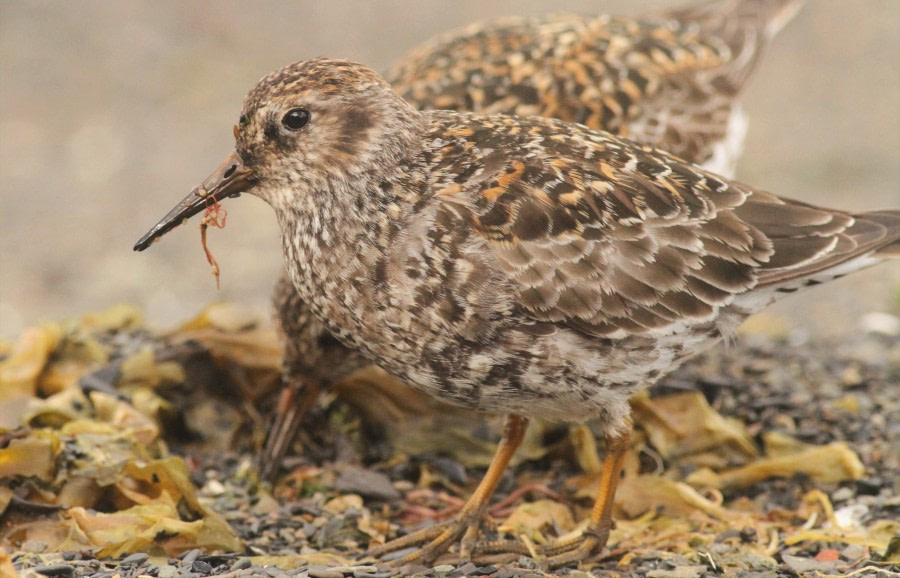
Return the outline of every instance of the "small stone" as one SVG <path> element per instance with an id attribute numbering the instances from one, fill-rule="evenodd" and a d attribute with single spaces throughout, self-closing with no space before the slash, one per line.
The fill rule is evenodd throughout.
<path id="1" fill-rule="evenodd" d="M 885 485 L 884 481 L 880 478 L 874 477 L 872 478 L 865 478 L 855 481 L 857 492 L 862 495 L 867 495 L 874 496 L 879 494 Z"/>
<path id="2" fill-rule="evenodd" d="M 446 574 L 452 572 L 455 568 L 454 566 L 445 564 L 445 565 L 434 566 L 433 571 L 437 574 Z"/>
<path id="3" fill-rule="evenodd" d="M 459 461 L 443 456 L 437 456 L 428 460 L 429 465 L 445 477 L 452 483 L 458 485 L 465 485 L 468 481 L 468 476 L 465 467 Z"/>
<path id="4" fill-rule="evenodd" d="M 121 560 L 120 564 L 123 565 L 131 565 L 129 564 L 137 565 L 141 564 L 149 559 L 149 554 L 145 553 L 134 553 Z"/>
<path id="5" fill-rule="evenodd" d="M 184 565 L 190 565 L 200 556 L 201 552 L 199 549 L 195 549 L 182 553 L 179 557 L 181 561 Z"/>
<path id="6" fill-rule="evenodd" d="M 231 566 L 229 570 L 233 572 L 238 570 L 242 570 L 251 567 L 252 563 L 250 559 L 246 557 L 243 557 L 236 560 Z"/>
<path id="7" fill-rule="evenodd" d="M 386 501 L 399 499 L 400 494 L 387 476 L 379 472 L 351 465 L 344 465 L 339 468 L 340 473 L 335 483 L 335 490 L 341 493 L 357 494 L 367 498 Z"/>
<path id="8" fill-rule="evenodd" d="M 835 562 L 824 562 L 809 558 L 794 556 L 787 554 L 781 554 L 782 561 L 794 571 L 802 575 L 807 575 L 816 572 L 832 572 L 835 568 Z"/>
<path id="9" fill-rule="evenodd" d="M 838 551 L 833 549 L 822 549 L 815 557 L 815 559 L 820 562 L 835 562 L 840 560 L 840 555 Z"/>
<path id="10" fill-rule="evenodd" d="M 38 540 L 31 540 L 27 540 L 22 543 L 21 547 L 22 551 L 27 552 L 39 554 L 47 550 L 47 545 L 45 542 Z"/>
<path id="11" fill-rule="evenodd" d="M 74 575 L 75 567 L 69 564 L 49 564 L 47 565 L 40 565 L 32 568 L 33 572 L 47 576 L 70 576 Z"/>
<path id="12" fill-rule="evenodd" d="M 517 565 L 521 568 L 526 569 L 537 569 L 539 566 L 538 562 L 531 558 L 527 556 L 520 556 L 517 561 Z"/>
<path id="13" fill-rule="evenodd" d="M 455 569 L 449 576 L 453 577 L 466 576 L 470 576 L 477 567 L 474 563 L 469 562 Z"/>
<path id="14" fill-rule="evenodd" d="M 356 565 L 352 566 L 334 566 L 329 569 L 340 572 L 347 575 L 352 574 L 357 571 L 370 572 L 375 572 L 378 570 L 377 566 L 371 565 Z"/>
<path id="15" fill-rule="evenodd" d="M 842 558 L 850 562 L 862 559 L 867 556 L 867 550 L 866 546 L 857 544 L 851 544 L 842 549 L 840 553 Z"/>
<path id="16" fill-rule="evenodd" d="M 184 575 L 183 573 L 178 567 L 170 565 L 164 565 L 158 567 L 157 578 L 173 578 Z"/>
<path id="17" fill-rule="evenodd" d="M 218 496 L 224 494 L 226 490 L 225 486 L 217 480 L 208 480 L 202 491 L 207 494 L 211 496 Z"/>
<path id="18" fill-rule="evenodd" d="M 831 498 L 832 502 L 841 502 L 853 498 L 855 492 L 849 487 L 843 487 L 838 489 L 832 493 Z"/>
<path id="19" fill-rule="evenodd" d="M 835 520 L 839 527 L 847 528 L 860 526 L 863 518 L 868 513 L 869 509 L 865 504 L 858 503 L 856 504 L 851 504 L 835 510 L 834 515 Z"/>
<path id="20" fill-rule="evenodd" d="M 307 575 L 311 578 L 344 578 L 344 573 L 339 571 L 328 568 L 316 569 L 310 568 Z"/>
<path id="21" fill-rule="evenodd" d="M 651 571 L 647 573 L 647 578 L 700 578 L 709 568 L 705 565 L 690 565 L 686 566 L 677 566 L 670 570 L 659 569 Z"/>
<path id="22" fill-rule="evenodd" d="M 212 570 L 212 565 L 205 561 L 201 560 L 195 560 L 191 565 L 192 570 L 201 574 L 202 575 L 209 575 Z"/>
<path id="23" fill-rule="evenodd" d="M 871 312 L 862 316 L 859 323 L 861 328 L 866 332 L 880 334 L 889 337 L 894 337 L 900 335 L 900 317 L 886 313 L 880 312 Z"/>

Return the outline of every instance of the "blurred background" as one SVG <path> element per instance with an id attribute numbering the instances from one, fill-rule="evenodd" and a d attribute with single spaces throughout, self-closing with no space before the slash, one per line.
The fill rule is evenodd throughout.
<path id="1" fill-rule="evenodd" d="M 142 307 L 150 325 L 163 328 L 184 320 L 212 301 L 233 299 L 268 315 L 268 296 L 280 265 L 281 253 L 274 214 L 264 203 L 248 195 L 226 205 L 230 214 L 226 231 L 209 230 L 209 245 L 221 265 L 221 290 L 217 291 L 200 245 L 197 220 L 178 229 L 146 253 L 133 253 L 132 244 L 196 184 L 208 175 L 232 148 L 232 132 L 245 93 L 263 74 L 293 61 L 323 55 L 353 59 L 380 70 L 432 35 L 476 20 L 553 11 L 630 14 L 679 5 L 679 0 L 457 0 L 450 2 L 411 0 L 296 2 L 195 1 L 113 2 L 98 0 L 74 3 L 8 0 L 0 4 L 0 337 L 10 337 L 40 320 L 62 318 L 124 302 Z M 900 205 L 900 4 L 895 0 L 811 0 L 793 23 L 776 39 L 743 100 L 751 122 L 739 179 L 779 194 L 851 210 Z M 894 262 L 785 301 L 773 311 L 803 332 L 842 332 L 854 328 L 865 312 L 900 310 L 900 263 Z"/>

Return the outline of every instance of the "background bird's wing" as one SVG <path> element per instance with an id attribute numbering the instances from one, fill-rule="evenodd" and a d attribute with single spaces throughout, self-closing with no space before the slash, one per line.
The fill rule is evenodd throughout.
<path id="1" fill-rule="evenodd" d="M 732 176 L 736 162 L 742 151 L 746 122 L 739 106 L 738 99 L 773 37 L 794 17 L 804 0 L 720 0 L 701 3 L 659 14 L 651 14 L 639 20 L 645 34 L 635 37 L 626 59 L 633 74 L 642 75 L 643 93 L 619 133 L 633 140 L 663 149 L 722 174 Z"/>
<path id="2" fill-rule="evenodd" d="M 734 101 L 748 79 L 769 39 L 794 15 L 802 0 L 721 0 L 670 12 L 650 14 L 637 18 L 559 14 L 528 18 L 513 18 L 477 24 L 442 36 L 415 49 L 389 71 L 387 78 L 407 101 L 419 108 L 544 116 L 583 124 L 664 149 L 690 161 L 732 170 L 743 140 L 744 126 Z"/>

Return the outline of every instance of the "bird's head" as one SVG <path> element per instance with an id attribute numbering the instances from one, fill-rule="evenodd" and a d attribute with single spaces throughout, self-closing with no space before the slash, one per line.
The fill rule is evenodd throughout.
<path id="1" fill-rule="evenodd" d="M 259 196 L 277 209 L 295 205 L 304 198 L 329 193 L 334 187 L 367 179 L 381 179 L 411 152 L 422 125 L 421 114 L 397 95 L 379 75 L 366 67 L 348 61 L 323 58 L 295 63 L 264 77 L 246 96 L 238 124 L 234 127 L 235 149 L 222 164 L 137 242 L 135 250 L 144 250 L 168 231 L 214 202 L 246 192 Z"/>

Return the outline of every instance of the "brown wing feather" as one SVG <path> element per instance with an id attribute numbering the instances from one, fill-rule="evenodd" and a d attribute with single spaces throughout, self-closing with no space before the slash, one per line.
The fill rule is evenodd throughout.
<path id="1" fill-rule="evenodd" d="M 561 325 L 599 336 L 676 329 L 685 324 L 709 319 L 737 296 L 757 288 L 803 278 L 896 242 L 900 234 L 900 216 L 891 211 L 855 216 L 784 199 L 718 177 L 665 153 L 577 126 L 536 118 L 526 119 L 462 115 L 473 130 L 461 137 L 452 128 L 461 115 L 450 113 L 432 113 L 448 125 L 438 138 L 440 174 L 448 174 L 448 166 L 461 164 L 469 174 L 480 174 L 474 185 L 459 182 L 444 199 L 465 218 L 478 247 L 488 246 L 496 264 L 514 290 L 517 305 L 530 320 Z M 499 159 L 497 151 L 508 151 L 509 158 Z M 491 157 L 490 165 L 481 163 L 477 159 Z"/>
<path id="2" fill-rule="evenodd" d="M 678 22 L 680 34 L 669 43 L 675 54 L 686 54 L 683 66 L 663 68 L 653 80 L 654 90 L 646 92 L 641 102 L 641 113 L 630 120 L 629 131 L 625 135 L 640 142 L 661 147 L 693 162 L 704 163 L 711 159 L 714 145 L 729 140 L 732 120 L 737 108 L 736 97 L 748 82 L 772 38 L 800 10 L 803 0 L 725 0 L 703 3 L 667 12 L 656 18 Z M 742 130 L 736 137 L 735 149 L 728 156 L 740 153 Z M 729 157 L 720 161 L 721 169 L 737 160 Z M 657 126 L 654 120 L 666 118 L 664 126 Z M 695 57 L 692 52 L 705 57 Z"/>
<path id="3" fill-rule="evenodd" d="M 665 149 L 698 164 L 712 158 L 714 146 L 727 135 L 735 97 L 749 77 L 767 40 L 792 16 L 801 0 L 724 0 L 677 11 L 647 15 L 639 19 L 558 14 L 529 18 L 513 18 L 479 24 L 442 36 L 414 50 L 386 76 L 406 100 L 419 108 L 546 116 L 579 123 Z"/>
<path id="4" fill-rule="evenodd" d="M 477 127 L 463 142 L 443 143 L 442 173 L 448 164 L 479 151 L 519 151 L 522 155 L 507 159 L 502 168 L 446 199 L 457 207 L 464 206 L 471 230 L 489 246 L 497 265 L 514 287 L 519 307 L 533 320 L 561 324 L 595 335 L 610 335 L 622 330 L 632 334 L 673 326 L 689 319 L 706 319 L 735 296 L 756 284 L 754 269 L 771 256 L 771 244 L 758 230 L 742 222 L 733 211 L 751 193 L 746 187 L 730 184 L 666 154 L 580 128 L 541 119 L 508 119 L 508 124 L 477 115 L 466 115 L 468 125 Z"/>

